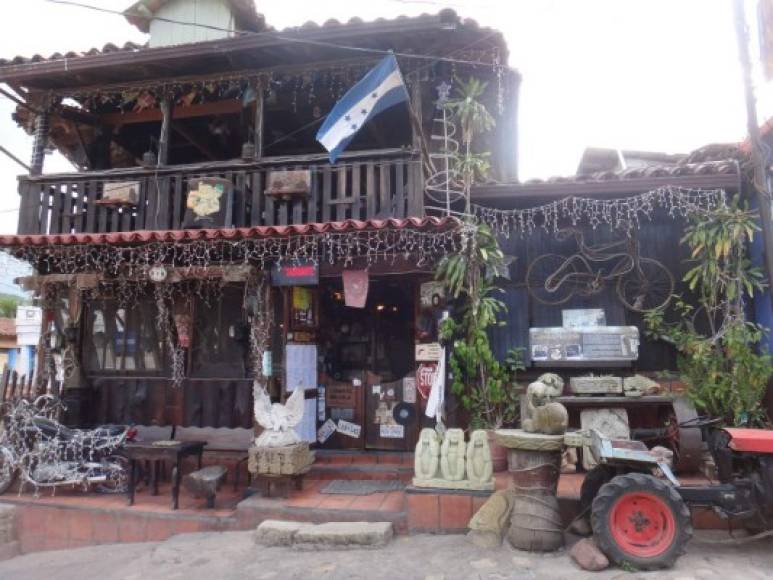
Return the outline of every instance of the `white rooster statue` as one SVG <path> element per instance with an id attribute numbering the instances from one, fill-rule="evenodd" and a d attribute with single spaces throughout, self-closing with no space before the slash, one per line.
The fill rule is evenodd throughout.
<path id="1" fill-rule="evenodd" d="M 303 389 L 296 389 L 290 396 L 284 405 L 277 403 L 272 404 L 269 396 L 263 387 L 256 384 L 254 390 L 254 412 L 256 420 L 265 429 L 256 440 L 256 447 L 281 447 L 295 444 L 302 441 L 293 428 L 302 420 L 304 414 L 305 398 Z"/>

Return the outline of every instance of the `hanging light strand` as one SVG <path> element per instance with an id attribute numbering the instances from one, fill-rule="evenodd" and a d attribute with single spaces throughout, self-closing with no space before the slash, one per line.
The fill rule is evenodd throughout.
<path id="1" fill-rule="evenodd" d="M 694 215 L 705 214 L 727 205 L 726 192 L 721 189 L 699 189 L 669 186 L 664 186 L 644 193 L 629 197 L 602 200 L 572 196 L 530 208 L 505 210 L 473 204 L 470 210 L 476 221 L 487 224 L 495 232 L 506 237 L 516 232 L 522 236 L 533 232 L 538 229 L 555 233 L 568 221 L 573 226 L 586 224 L 595 229 L 603 225 L 629 233 L 641 226 L 642 220 L 650 221 L 656 209 L 664 209 L 670 217 L 684 219 Z"/>

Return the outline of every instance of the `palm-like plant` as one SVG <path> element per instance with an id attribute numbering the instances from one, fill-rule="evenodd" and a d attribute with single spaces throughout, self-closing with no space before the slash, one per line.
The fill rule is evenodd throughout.
<path id="1" fill-rule="evenodd" d="M 485 177 L 489 170 L 488 154 L 479 154 L 473 153 L 472 144 L 477 135 L 491 130 L 495 125 L 495 120 L 481 100 L 488 84 L 472 77 L 465 81 L 458 81 L 457 96 L 445 102 L 444 106 L 459 125 L 465 153 L 456 160 L 456 170 L 461 177 L 466 202 L 465 213 L 470 213 L 470 191 L 476 176 Z"/>

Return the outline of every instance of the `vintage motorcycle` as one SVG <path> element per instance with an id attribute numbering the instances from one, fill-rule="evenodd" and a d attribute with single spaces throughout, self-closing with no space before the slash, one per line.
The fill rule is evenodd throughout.
<path id="1" fill-rule="evenodd" d="M 133 430 L 125 426 L 103 426 L 88 430 L 67 428 L 56 420 L 63 407 L 59 400 L 49 395 L 43 395 L 32 402 L 21 400 L 8 404 L 3 417 L 0 433 L 0 494 L 5 493 L 12 485 L 17 477 L 21 478 L 21 489 L 28 484 L 32 485 L 36 492 L 41 488 L 71 485 L 82 485 L 85 490 L 93 483 L 96 491 L 104 493 L 121 493 L 126 491 L 128 479 L 128 460 L 119 453 L 124 442 L 133 438 Z"/>

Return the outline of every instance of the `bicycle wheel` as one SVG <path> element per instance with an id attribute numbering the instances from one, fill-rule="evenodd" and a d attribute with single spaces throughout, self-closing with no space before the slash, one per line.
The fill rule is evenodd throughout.
<path id="1" fill-rule="evenodd" d="M 574 294 L 576 290 L 576 282 L 571 279 L 576 272 L 575 265 L 564 256 L 553 254 L 544 254 L 535 259 L 529 266 L 526 277 L 527 288 L 532 297 L 539 302 L 548 305 L 558 305 L 567 302 Z M 553 276 L 560 270 L 560 275 Z"/>
<path id="2" fill-rule="evenodd" d="M 674 279 L 671 273 L 663 264 L 656 260 L 645 258 L 640 258 L 638 268 L 634 267 L 632 271 L 618 279 L 617 288 L 618 297 L 627 308 L 636 312 L 645 312 L 664 308 L 670 300 L 674 291 Z"/>

